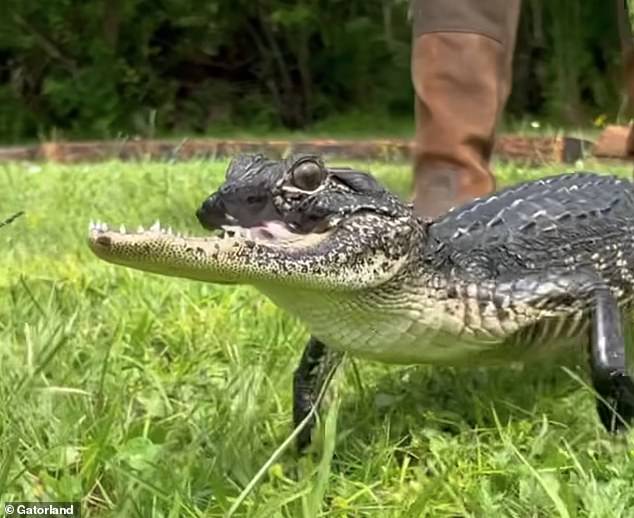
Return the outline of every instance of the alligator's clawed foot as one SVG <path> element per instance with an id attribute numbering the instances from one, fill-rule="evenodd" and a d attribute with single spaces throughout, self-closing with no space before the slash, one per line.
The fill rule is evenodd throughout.
<path id="1" fill-rule="evenodd" d="M 322 394 L 327 388 L 334 371 L 341 362 L 342 354 L 327 348 L 325 344 L 311 336 L 306 346 L 297 369 L 294 374 L 293 393 L 293 420 L 296 427 L 304 421 L 315 406 L 319 409 Z M 310 445 L 312 441 L 312 434 L 316 421 L 315 415 L 312 416 L 298 434 L 296 441 L 298 452 L 303 453 Z"/>
<path id="2" fill-rule="evenodd" d="M 597 383 L 597 391 L 599 398 L 597 401 L 597 410 L 601 421 L 607 430 L 613 433 L 626 430 L 634 420 L 634 382 L 631 377 L 626 374 L 621 373 L 617 373 Z"/>
<path id="3" fill-rule="evenodd" d="M 312 433 L 314 429 L 316 422 L 315 417 L 312 417 L 308 422 L 304 428 L 300 431 L 296 439 L 296 444 L 297 452 L 303 455 L 312 443 Z M 300 419 L 300 423 L 304 416 L 306 416 L 308 412 Z M 296 418 L 293 420 L 297 420 L 297 416 Z"/>
<path id="4" fill-rule="evenodd" d="M 625 340 L 624 323 L 629 325 L 629 321 L 623 317 L 618 301 L 610 290 L 602 286 L 594 290 L 594 311 L 592 316 L 591 349 L 590 361 L 593 385 L 597 393 L 597 410 L 602 423 L 609 432 L 616 432 L 625 428 L 634 418 L 634 382 L 628 374 L 628 365 Z"/>

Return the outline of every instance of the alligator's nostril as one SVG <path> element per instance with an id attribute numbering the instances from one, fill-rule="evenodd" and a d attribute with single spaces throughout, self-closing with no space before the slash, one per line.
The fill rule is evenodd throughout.
<path id="1" fill-rule="evenodd" d="M 103 236 L 98 236 L 96 239 L 96 243 L 102 246 L 110 246 L 112 242 L 111 238 L 109 236 L 101 235 Z"/>
<path id="2" fill-rule="evenodd" d="M 207 198 L 203 203 L 200 209 L 201 212 L 210 213 L 220 213 L 225 212 L 225 202 L 223 198 L 216 193 Z"/>
<path id="3" fill-rule="evenodd" d="M 248 196 L 246 199 L 246 203 L 251 205 L 259 203 L 263 203 L 265 200 L 265 198 L 261 196 Z"/>

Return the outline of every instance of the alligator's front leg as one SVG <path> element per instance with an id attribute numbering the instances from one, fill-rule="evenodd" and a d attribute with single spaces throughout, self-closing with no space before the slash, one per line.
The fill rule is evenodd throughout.
<path id="1" fill-rule="evenodd" d="M 293 415 L 294 425 L 298 426 L 310 412 L 317 400 L 320 393 L 326 389 L 326 384 L 330 381 L 333 369 L 337 367 L 342 360 L 343 354 L 333 350 L 312 336 L 306 345 L 298 366 L 294 373 L 293 388 Z M 312 417 L 297 437 L 297 447 L 300 452 L 304 450 L 310 445 L 312 433 L 316 419 Z"/>
<path id="2" fill-rule="evenodd" d="M 496 291 L 498 295 L 508 299 L 541 308 L 569 307 L 573 301 L 587 301 L 591 316 L 590 363 L 592 382 L 597 394 L 597 410 L 601 421 L 608 431 L 613 432 L 623 428 L 625 423 L 634 420 L 634 382 L 627 369 L 625 338 L 621 312 L 615 297 L 603 280 L 596 272 L 583 270 L 575 272 L 550 271 L 546 273 L 533 274 L 498 285 Z"/>
<path id="3" fill-rule="evenodd" d="M 627 371 L 626 348 L 621 311 L 614 296 L 606 289 L 596 291 L 592 323 L 591 350 L 591 368 L 593 385 L 598 394 L 597 407 L 598 413 L 603 424 L 609 431 L 614 432 L 624 427 L 625 423 L 634 420 L 634 383 Z"/>

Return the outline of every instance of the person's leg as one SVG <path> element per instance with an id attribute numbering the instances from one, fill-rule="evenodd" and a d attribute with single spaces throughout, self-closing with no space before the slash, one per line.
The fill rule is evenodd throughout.
<path id="1" fill-rule="evenodd" d="M 496 124 L 510 92 L 513 53 L 521 0 L 413 0 L 414 27 L 411 71 L 415 91 L 416 133 L 414 149 L 414 169 L 415 207 L 420 216 L 435 217 L 455 206 L 492 191 L 496 185 L 489 169 L 489 163 L 493 148 Z"/>

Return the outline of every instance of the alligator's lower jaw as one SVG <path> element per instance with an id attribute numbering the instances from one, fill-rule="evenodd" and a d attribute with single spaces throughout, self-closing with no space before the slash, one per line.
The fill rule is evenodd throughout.
<path id="1" fill-rule="evenodd" d="M 222 248 L 231 246 L 229 239 L 225 240 L 218 238 L 185 237 L 165 231 L 148 230 L 131 233 L 110 230 L 104 225 L 99 224 L 89 229 L 88 242 L 89 246 L 95 255 L 108 262 L 140 270 L 166 275 L 204 280 L 204 263 Z"/>
<path id="2" fill-rule="evenodd" d="M 274 272 L 269 258 L 273 255 L 300 252 L 316 246 L 328 237 L 329 233 L 300 235 L 271 225 L 250 229 L 235 227 L 226 228 L 223 234 L 204 237 L 194 237 L 184 236 L 156 224 L 147 230 L 140 228 L 135 232 L 129 232 L 122 226 L 119 231 L 112 230 L 102 223 L 90 224 L 88 242 L 91 249 L 99 258 L 112 263 L 159 274 L 193 279 L 216 283 L 250 283 L 254 280 L 272 278 L 276 280 L 281 272 Z"/>

